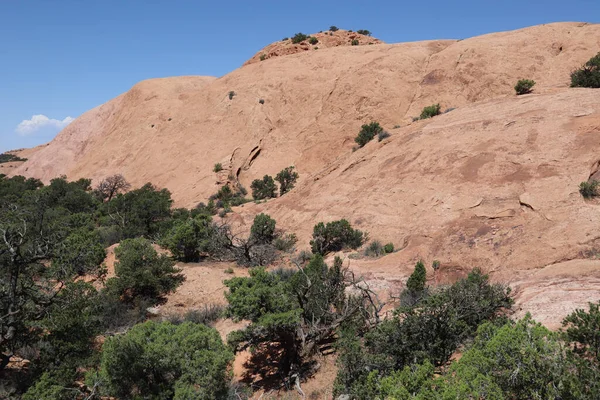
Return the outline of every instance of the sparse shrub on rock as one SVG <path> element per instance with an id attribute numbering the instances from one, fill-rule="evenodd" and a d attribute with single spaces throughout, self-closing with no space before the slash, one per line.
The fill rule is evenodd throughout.
<path id="1" fill-rule="evenodd" d="M 309 43 L 312 45 L 316 45 L 319 41 L 316 37 L 310 37 L 309 39 Z"/>
<path id="2" fill-rule="evenodd" d="M 215 163 L 213 170 L 213 172 L 217 173 L 223 170 L 222 164 L 220 163 Z"/>
<path id="3" fill-rule="evenodd" d="M 332 32 L 335 32 L 339 30 L 340 29 L 336 26 L 330 26 L 329 30 Z"/>
<path id="4" fill-rule="evenodd" d="M 235 95 L 236 95 L 235 91 L 230 91 L 228 94 L 229 100 L 232 100 Z"/>
<path id="5" fill-rule="evenodd" d="M 279 182 L 280 186 L 280 196 L 284 195 L 284 194 L 293 189 L 298 178 L 298 173 L 294 171 L 294 167 L 292 166 L 286 168 L 281 171 L 276 175 L 275 180 Z"/>
<path id="6" fill-rule="evenodd" d="M 308 39 L 308 36 L 300 32 L 301 33 L 296 33 L 292 38 L 292 43 L 297 44 L 302 42 Z"/>
<path id="7" fill-rule="evenodd" d="M 600 183 L 600 182 L 599 182 L 595 180 L 590 180 L 592 181 L 585 181 L 580 183 L 579 187 L 579 191 L 581 195 L 585 198 L 592 198 L 596 196 L 598 196 L 598 187 Z"/>
<path id="8" fill-rule="evenodd" d="M 357 33 L 364 35 L 369 36 L 372 34 L 369 30 L 357 30 Z"/>
<path id="9" fill-rule="evenodd" d="M 390 135 L 387 131 L 382 130 L 382 131 L 378 133 L 378 141 L 380 142 L 385 139 L 391 136 Z"/>
<path id="10" fill-rule="evenodd" d="M 265 54 L 261 54 L 259 58 L 260 58 L 260 61 L 262 61 L 266 60 L 267 56 Z"/>
<path id="11" fill-rule="evenodd" d="M 431 118 L 440 114 L 441 112 L 441 108 L 439 103 L 430 106 L 424 107 L 420 116 L 419 119 L 426 119 Z"/>
<path id="12" fill-rule="evenodd" d="M 372 122 L 369 124 L 362 125 L 361 130 L 358 135 L 355 139 L 355 141 L 361 148 L 365 145 L 370 141 L 377 135 L 383 132 L 383 129 L 378 122 Z"/>
<path id="13" fill-rule="evenodd" d="M 373 240 L 373 241 L 369 243 L 365 250 L 365 254 L 366 256 L 375 258 L 383 256 L 385 253 L 384 247 L 381 243 L 381 242 L 377 240 Z"/>
<path id="14" fill-rule="evenodd" d="M 521 95 L 531 93 L 533 87 L 536 83 L 535 81 L 528 79 L 523 79 L 518 81 L 518 82 L 514 88 L 517 95 Z"/>
<path id="15" fill-rule="evenodd" d="M 357 46 L 359 45 L 359 41 L 358 39 L 354 39 L 351 41 L 351 45 L 353 46 Z"/>
<path id="16" fill-rule="evenodd" d="M 394 252 L 394 247 L 393 243 L 388 243 L 384 245 L 384 252 L 387 254 Z"/>
<path id="17" fill-rule="evenodd" d="M 258 179 L 254 180 L 251 185 L 252 195 L 255 200 L 260 200 L 268 198 L 272 198 L 276 197 L 276 186 L 274 181 L 272 177 L 268 175 L 265 175 L 262 180 Z"/>
<path id="18" fill-rule="evenodd" d="M 575 71 L 571 74 L 571 87 L 579 87 L 596 88 L 600 88 L 600 53 L 589 60 L 579 69 Z"/>

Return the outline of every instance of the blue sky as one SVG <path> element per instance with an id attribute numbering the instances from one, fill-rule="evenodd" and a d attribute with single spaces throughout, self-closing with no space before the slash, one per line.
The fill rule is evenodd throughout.
<path id="1" fill-rule="evenodd" d="M 358 1 L 304 0 L 300 2 L 249 0 L 231 1 L 133 0 L 0 0 L 0 152 L 15 148 L 34 146 L 48 141 L 73 118 L 127 90 L 138 81 L 150 78 L 181 75 L 203 75 L 222 76 L 237 68 L 263 46 L 297 32 L 314 33 L 334 25 L 346 29 L 368 29 L 377 37 L 389 43 L 430 39 L 461 38 L 544 23 L 570 21 L 600 22 L 600 0 L 462 0 L 396 1 Z"/>

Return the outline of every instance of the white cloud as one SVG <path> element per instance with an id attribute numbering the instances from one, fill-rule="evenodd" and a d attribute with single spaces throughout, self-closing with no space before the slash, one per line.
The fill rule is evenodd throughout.
<path id="1" fill-rule="evenodd" d="M 62 120 L 52 119 L 44 115 L 38 114 L 40 115 L 34 115 L 28 120 L 24 120 L 16 127 L 16 131 L 19 135 L 24 136 L 30 135 L 43 128 L 50 127 L 56 128 L 60 130 L 70 124 L 73 120 L 75 119 L 69 116 Z"/>

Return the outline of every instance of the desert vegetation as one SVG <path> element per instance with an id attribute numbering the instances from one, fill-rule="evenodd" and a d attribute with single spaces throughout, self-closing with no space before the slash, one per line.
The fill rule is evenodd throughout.
<path id="1" fill-rule="evenodd" d="M 438 115 L 441 114 L 441 109 L 440 104 L 435 104 L 428 106 L 424 107 L 418 119 L 424 120 L 422 119 L 428 119 Z"/>
<path id="2" fill-rule="evenodd" d="M 301 33 L 296 33 L 291 39 L 292 43 L 294 44 L 298 44 L 308 39 L 309 38 L 307 35 L 300 32 Z"/>
<path id="3" fill-rule="evenodd" d="M 515 91 L 517 95 L 521 95 L 531 93 L 533 88 L 536 83 L 535 81 L 528 79 L 522 79 L 517 82 L 517 83 L 514 88 Z"/>
<path id="4" fill-rule="evenodd" d="M 571 87 L 579 87 L 596 88 L 600 88 L 600 52 L 589 60 L 579 69 L 575 71 L 571 74 Z"/>
<path id="5" fill-rule="evenodd" d="M 355 140 L 359 147 L 363 147 L 375 137 L 379 135 L 383 135 L 384 130 L 383 129 L 378 122 L 370 122 L 372 123 L 362 125 L 361 129 L 358 134 Z"/>
<path id="6" fill-rule="evenodd" d="M 3 153 L 1 154 L 0 155 L 0 164 L 4 163 L 13 162 L 22 162 L 27 161 L 27 159 L 19 157 L 13 154 L 7 153 Z"/>

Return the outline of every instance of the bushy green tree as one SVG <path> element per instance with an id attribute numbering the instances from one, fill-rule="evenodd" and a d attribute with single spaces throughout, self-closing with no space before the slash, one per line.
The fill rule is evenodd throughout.
<path id="1" fill-rule="evenodd" d="M 589 60 L 579 69 L 575 71 L 571 74 L 571 87 L 579 87 L 596 88 L 600 88 L 600 52 Z"/>
<path id="2" fill-rule="evenodd" d="M 159 231 L 162 223 L 170 218 L 172 200 L 170 192 L 166 189 L 158 189 L 149 183 L 140 188 L 130 191 L 124 194 L 118 194 L 109 201 L 103 204 L 100 209 L 102 214 L 102 223 L 105 225 L 117 226 L 122 238 L 132 238 L 140 236 L 151 237 L 155 236 Z"/>
<path id="3" fill-rule="evenodd" d="M 592 181 L 585 181 L 580 183 L 579 187 L 579 191 L 582 196 L 587 199 L 594 198 L 592 197 L 598 196 L 598 187 L 600 184 L 600 182 L 599 182 L 595 180 L 590 180 Z"/>
<path id="4" fill-rule="evenodd" d="M 174 325 L 168 322 L 160 322 L 148 321 L 143 324 L 137 325 L 125 334 L 108 338 L 102 349 L 101 374 L 105 379 L 107 393 L 120 398 L 171 399 L 183 400 L 192 399 L 222 399 L 226 397 L 229 376 L 227 369 L 233 358 L 232 354 L 222 342 L 217 331 L 204 325 L 187 322 L 179 325 Z"/>
<path id="5" fill-rule="evenodd" d="M 275 180 L 279 182 L 280 188 L 280 196 L 282 196 L 286 193 L 293 189 L 298 178 L 298 173 L 294 171 L 294 167 L 290 166 L 285 168 L 276 175 Z"/>
<path id="6" fill-rule="evenodd" d="M 215 235 L 216 228 L 213 226 L 212 219 L 209 215 L 200 214 L 191 219 L 191 217 L 184 220 L 176 220 L 172 228 L 165 234 L 161 240 L 161 245 L 169 250 L 175 259 L 185 262 L 198 262 L 202 253 L 208 253 Z"/>
<path id="7" fill-rule="evenodd" d="M 426 270 L 424 265 L 422 261 L 416 262 L 415 268 L 413 272 L 410 276 L 408 280 L 406 285 L 408 290 L 417 292 L 421 292 L 425 290 L 426 280 Z"/>
<path id="8" fill-rule="evenodd" d="M 276 197 L 276 191 L 277 189 L 274 181 L 272 177 L 268 175 L 265 175 L 262 180 L 258 179 L 255 180 L 251 183 L 252 195 L 255 200 L 260 200 L 268 198 L 272 198 Z"/>
<path id="9" fill-rule="evenodd" d="M 347 324 L 366 325 L 376 311 L 373 307 L 373 298 L 367 289 L 357 284 L 347 275 L 341 265 L 341 259 L 337 258 L 333 266 L 329 267 L 320 255 L 315 255 L 310 263 L 291 275 L 286 275 L 268 272 L 261 268 L 251 270 L 250 277 L 237 277 L 224 282 L 230 291 L 225 295 L 229 303 L 228 315 L 236 319 L 247 319 L 253 322 L 245 329 L 232 333 L 228 338 L 229 343 L 238 351 L 249 347 L 260 348 L 261 344 L 281 351 L 277 356 L 281 374 L 286 378 L 302 373 L 304 364 L 315 352 L 319 343 L 332 339 L 339 327 Z M 345 289 L 349 286 L 353 288 L 355 294 L 347 294 Z"/>
<path id="10" fill-rule="evenodd" d="M 178 269 L 174 267 L 174 262 L 166 255 L 159 255 L 148 240 L 141 238 L 124 240 L 115 250 L 116 261 L 115 266 L 116 277 L 107 280 L 107 286 L 111 292 L 122 298 L 125 302 L 132 303 L 142 300 L 147 300 L 155 303 L 161 301 L 165 295 L 174 291 L 185 279 Z"/>
<path id="11" fill-rule="evenodd" d="M 352 228 L 350 224 L 347 220 L 343 219 L 325 224 L 321 222 L 314 226 L 313 233 L 313 238 L 310 242 L 312 253 L 324 255 L 330 252 L 343 250 L 345 248 L 357 249 L 365 242 L 366 236 L 362 231 Z"/>
<path id="12" fill-rule="evenodd" d="M 250 240 L 255 243 L 261 245 L 268 244 L 272 243 L 275 238 L 275 231 L 276 221 L 266 214 L 262 213 L 255 217 L 252 227 L 251 226 Z"/>
<path id="13" fill-rule="evenodd" d="M 362 125 L 361 129 L 359 133 L 355 139 L 355 141 L 360 147 L 364 146 L 376 136 L 383 131 L 383 129 L 378 122 L 370 122 L 372 123 Z"/>

